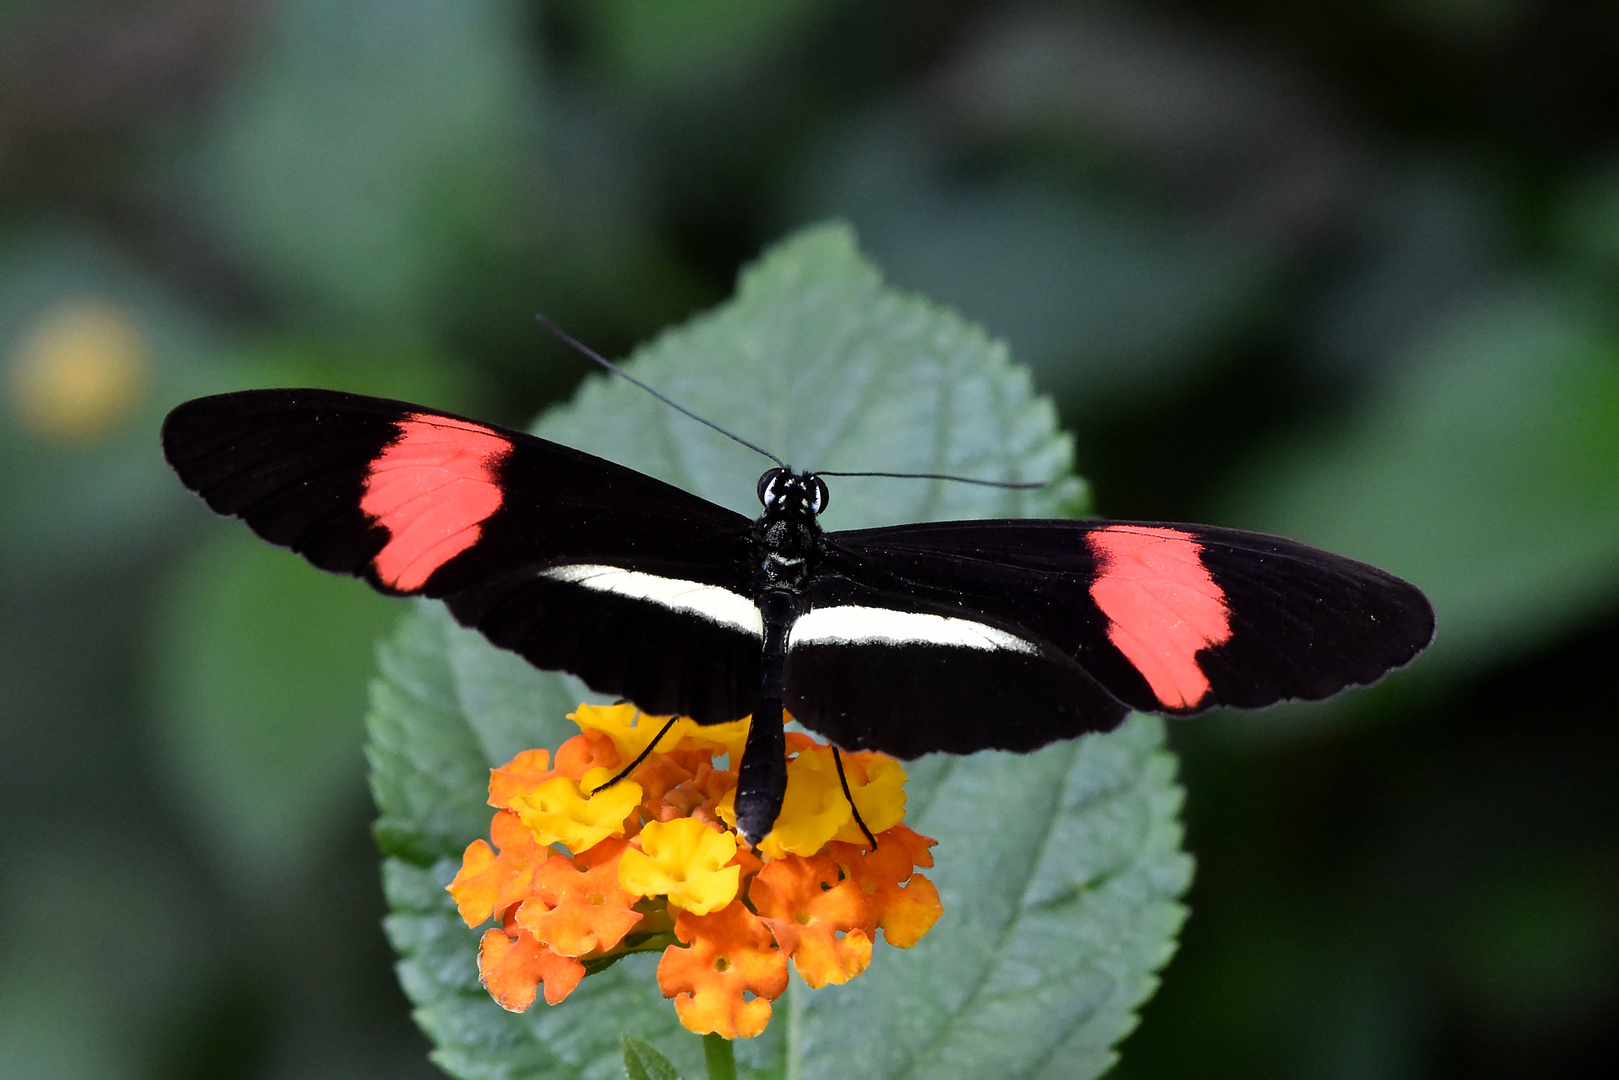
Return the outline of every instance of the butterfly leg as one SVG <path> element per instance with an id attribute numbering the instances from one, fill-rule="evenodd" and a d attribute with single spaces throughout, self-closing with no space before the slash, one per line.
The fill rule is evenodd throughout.
<path id="1" fill-rule="evenodd" d="M 615 775 L 585 794 L 591 795 L 611 787 L 623 780 L 641 764 L 654 750 L 668 732 L 681 717 L 671 716 L 648 744 L 636 757 L 633 761 L 623 768 Z"/>
<path id="2" fill-rule="evenodd" d="M 842 790 L 855 821 L 866 838 L 870 843 L 872 852 L 876 851 L 878 846 L 877 840 L 863 819 L 853 799 L 841 758 L 841 754 L 838 748 L 834 745 L 832 749 L 834 761 Z"/>

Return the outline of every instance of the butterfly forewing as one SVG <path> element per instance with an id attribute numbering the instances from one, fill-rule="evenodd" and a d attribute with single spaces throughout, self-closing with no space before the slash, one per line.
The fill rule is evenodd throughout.
<path id="1" fill-rule="evenodd" d="M 243 518 L 263 539 L 300 552 L 318 567 L 340 573 L 362 575 L 389 538 L 359 507 L 370 464 L 396 436 L 402 407 L 369 399 L 343 400 L 348 396 L 291 390 L 241 393 L 194 400 L 174 409 L 165 421 L 162 438 L 166 458 L 184 482 L 219 513 Z"/>
<path id="2" fill-rule="evenodd" d="M 200 399 L 177 408 L 163 425 L 164 453 L 183 481 L 219 512 L 242 518 L 265 539 L 299 552 L 322 569 L 364 577 L 384 592 L 444 597 L 457 618 L 542 667 L 573 671 L 598 691 L 629 697 L 645 708 L 719 721 L 748 714 L 758 693 L 758 613 L 746 596 L 750 521 L 644 474 L 523 433 L 403 403 L 322 390 L 265 390 Z"/>
<path id="3" fill-rule="evenodd" d="M 1238 531 L 1158 523 L 1050 521 L 986 521 L 924 524 L 829 534 L 826 567 L 842 584 L 823 588 L 830 598 L 841 590 L 865 591 L 881 606 L 941 611 L 997 629 L 1009 630 L 1073 661 L 1119 702 L 1144 710 L 1187 714 L 1220 705 L 1255 707 L 1286 699 L 1320 699 L 1352 685 L 1368 683 L 1414 657 L 1432 638 L 1434 615 L 1416 588 L 1373 567 L 1275 537 Z M 1005 745 L 1006 735 L 987 736 L 983 746 Z M 896 658 L 893 678 L 909 678 Z"/>

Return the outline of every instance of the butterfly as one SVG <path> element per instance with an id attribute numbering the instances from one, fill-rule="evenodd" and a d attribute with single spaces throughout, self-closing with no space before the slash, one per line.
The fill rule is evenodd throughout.
<path id="1" fill-rule="evenodd" d="M 1130 709 L 1185 716 L 1219 706 L 1255 708 L 1286 699 L 1319 700 L 1410 662 L 1433 639 L 1434 611 L 1418 588 L 1380 569 L 1278 537 L 1217 527 L 1103 520 L 970 520 L 827 532 L 817 522 L 831 495 L 821 476 L 778 465 L 760 476 L 755 521 L 634 470 L 532 435 L 411 404 L 320 389 L 269 389 L 198 398 L 175 408 L 162 426 L 163 453 L 182 481 L 219 513 L 243 519 L 257 534 L 329 571 L 363 578 L 385 594 L 441 598 L 457 620 L 542 669 L 566 671 L 652 715 L 686 715 L 705 725 L 754 717 L 738 770 L 737 831 L 755 845 L 774 824 L 786 787 L 783 711 L 840 747 L 911 758 L 931 752 L 1022 751 L 1118 725 Z"/>

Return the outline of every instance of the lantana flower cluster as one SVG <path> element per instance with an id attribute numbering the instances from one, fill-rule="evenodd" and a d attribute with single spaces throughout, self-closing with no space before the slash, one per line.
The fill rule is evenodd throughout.
<path id="1" fill-rule="evenodd" d="M 628 777 L 606 785 L 656 738 L 668 718 L 641 715 L 632 705 L 582 706 L 570 716 L 582 730 L 556 750 L 529 749 L 490 773 L 489 804 L 496 808 L 488 841 L 473 841 L 449 890 L 469 928 L 495 919 L 482 936 L 478 957 L 481 982 L 501 1006 L 520 1013 L 542 996 L 555 1006 L 588 976 L 630 953 L 661 950 L 657 981 L 685 1028 L 730 1039 L 759 1035 L 786 985 L 789 959 L 810 987 L 845 983 L 869 966 L 876 931 L 897 948 L 914 945 L 943 913 L 936 887 L 916 869 L 930 867 L 932 841 L 903 825 L 905 770 L 891 757 L 866 751 L 841 755 L 850 792 L 877 844 L 874 851 L 850 810 L 829 745 L 789 731 L 788 787 L 775 829 L 751 852 L 734 831 L 735 771 L 718 765 L 739 763 L 749 720 L 705 727 L 682 717 Z"/>

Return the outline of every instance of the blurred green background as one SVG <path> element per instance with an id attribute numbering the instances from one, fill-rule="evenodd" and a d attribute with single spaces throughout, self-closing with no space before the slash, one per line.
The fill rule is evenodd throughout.
<path id="1" fill-rule="evenodd" d="M 585 370 L 533 324 L 539 310 L 612 355 L 728 295 L 736 268 L 797 225 L 841 215 L 894 282 L 954 305 L 1008 342 L 1058 404 L 1109 516 L 1208 521 L 1278 531 L 1383 565 L 1427 588 L 1440 614 L 1439 642 L 1413 669 L 1328 705 L 1176 723 L 1197 876 L 1182 948 L 1125 1049 L 1116 1077 L 1585 1077 L 1619 1056 L 1619 62 L 1619 5 L 1601 0 L 1238 0 L 1072 3 L 893 0 L 4 0 L 0 29 L 0 1077 L 432 1077 L 390 969 L 359 746 L 372 643 L 402 609 L 211 519 L 162 466 L 155 434 L 164 411 L 187 396 L 250 385 L 321 384 L 404 397 L 519 425 L 569 392 Z"/>

